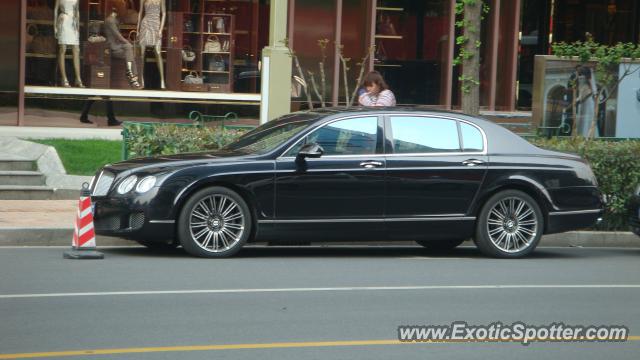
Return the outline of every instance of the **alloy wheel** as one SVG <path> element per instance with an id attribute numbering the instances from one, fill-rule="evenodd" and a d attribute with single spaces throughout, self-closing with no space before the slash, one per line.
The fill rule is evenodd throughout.
<path id="1" fill-rule="evenodd" d="M 245 230 L 245 216 L 241 208 L 237 202 L 229 196 L 222 194 L 214 194 L 203 198 L 194 206 L 189 216 L 189 227 L 192 238 L 199 247 L 208 252 L 218 253 L 226 251 L 232 248 L 241 241 L 243 235 Z"/>
<path id="2" fill-rule="evenodd" d="M 493 245 L 504 252 L 515 253 L 527 248 L 535 241 L 539 223 L 536 212 L 531 205 L 522 199 L 515 197 L 507 197 L 497 202 L 491 209 L 488 214 L 486 226 L 488 235 Z"/>

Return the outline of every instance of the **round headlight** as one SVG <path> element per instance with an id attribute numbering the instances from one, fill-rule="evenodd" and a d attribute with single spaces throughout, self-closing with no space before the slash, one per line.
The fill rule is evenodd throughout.
<path id="1" fill-rule="evenodd" d="M 140 181 L 136 187 L 136 192 L 140 193 L 144 193 L 148 191 L 155 185 L 156 181 L 156 177 L 154 176 L 147 176 Z"/>
<path id="2" fill-rule="evenodd" d="M 119 186 L 118 185 L 117 191 L 119 194 L 123 194 L 127 193 L 132 190 L 137 180 L 137 176 L 135 175 L 131 175 L 122 181 Z"/>

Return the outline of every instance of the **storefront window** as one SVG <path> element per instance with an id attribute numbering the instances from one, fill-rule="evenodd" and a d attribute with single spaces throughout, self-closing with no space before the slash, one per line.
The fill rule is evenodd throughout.
<path id="1" fill-rule="evenodd" d="M 157 90 L 234 93 L 233 92 L 258 92 L 256 83 L 259 55 L 267 39 L 258 35 L 269 24 L 263 24 L 264 2 L 257 1 L 193 0 L 27 0 L 27 22 L 26 84 L 53 87 L 72 87 L 94 89 Z"/>
<path id="2" fill-rule="evenodd" d="M 521 6 L 521 16 L 519 36 L 518 67 L 518 87 L 517 108 L 520 110 L 531 110 L 533 89 L 533 76 L 535 55 L 540 55 L 548 53 L 548 28 L 550 12 L 550 0 L 523 0 Z"/>
<path id="3" fill-rule="evenodd" d="M 13 56 L 8 55 L 0 57 L 0 125 L 17 125 L 18 100 L 19 82 L 19 57 L 14 55 L 19 54 L 20 43 L 18 35 L 20 27 L 20 6 L 19 2 L 7 2 L 2 8 L 0 12 L 0 40 L 4 52 Z"/>
<path id="4" fill-rule="evenodd" d="M 450 24 L 449 19 L 449 1 L 443 0 L 378 0 L 376 10 L 375 55 L 374 68 L 382 73 L 394 91 L 399 104 L 421 104 L 434 105 L 441 104 L 441 94 L 445 91 L 449 91 L 443 82 L 444 70 L 448 63 L 447 45 L 449 41 Z"/>

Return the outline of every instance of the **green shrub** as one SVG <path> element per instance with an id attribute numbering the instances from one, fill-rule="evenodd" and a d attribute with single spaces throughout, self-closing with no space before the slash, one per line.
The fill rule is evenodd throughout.
<path id="1" fill-rule="evenodd" d="M 606 203 L 606 209 L 603 221 L 598 227 L 599 230 L 628 230 L 628 216 L 626 212 L 626 203 L 636 187 L 640 182 L 640 141 L 635 140 L 613 141 L 596 140 L 588 141 L 582 138 L 568 139 L 556 139 L 534 139 L 530 141 L 536 145 L 548 149 L 573 152 L 588 160 L 597 178 L 601 192 L 605 195 Z"/>
<path id="2" fill-rule="evenodd" d="M 230 130 L 219 127 L 203 127 L 167 124 L 131 123 L 125 125 L 127 134 L 126 139 L 127 158 L 195 152 L 216 150 L 228 144 L 244 133 L 244 130 Z"/>

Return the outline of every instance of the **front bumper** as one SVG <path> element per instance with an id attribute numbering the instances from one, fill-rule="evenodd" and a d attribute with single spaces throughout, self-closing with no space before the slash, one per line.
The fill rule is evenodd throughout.
<path id="1" fill-rule="evenodd" d="M 92 200 L 94 208 L 94 225 L 96 234 L 104 236 L 117 237 L 132 240 L 139 240 L 163 242 L 175 239 L 175 223 L 173 219 L 158 218 L 156 209 L 153 205 L 152 196 L 146 197 L 110 197 L 93 197 Z"/>

